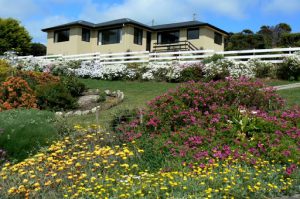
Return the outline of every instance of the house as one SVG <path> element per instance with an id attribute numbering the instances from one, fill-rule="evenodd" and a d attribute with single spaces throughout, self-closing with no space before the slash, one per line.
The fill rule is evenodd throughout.
<path id="1" fill-rule="evenodd" d="M 192 21 L 159 25 L 149 26 L 131 19 L 125 18 L 96 24 L 85 21 L 78 21 L 43 29 L 41 30 L 47 33 L 47 55 L 60 54 L 67 55 L 99 52 L 102 53 L 110 53 L 136 51 L 167 51 L 190 50 L 210 49 L 218 51 L 224 50 L 224 39 L 228 34 L 227 32 L 208 23 L 204 23 L 199 21 Z"/>

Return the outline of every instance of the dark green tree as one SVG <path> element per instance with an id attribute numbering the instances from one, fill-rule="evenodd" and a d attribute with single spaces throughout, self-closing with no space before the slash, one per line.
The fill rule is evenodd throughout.
<path id="1" fill-rule="evenodd" d="M 41 56 L 46 55 L 46 46 L 44 44 L 38 43 L 32 43 L 30 47 L 30 51 L 29 54 L 35 56 Z"/>
<path id="2" fill-rule="evenodd" d="M 14 19 L 10 18 L 4 19 L 6 18 L 0 18 L 0 54 L 1 56 L 4 52 L 12 50 L 17 52 L 21 55 L 26 55 L 29 53 L 30 49 L 30 43 L 32 38 L 30 36 L 28 32 L 20 23 L 20 22 Z"/>

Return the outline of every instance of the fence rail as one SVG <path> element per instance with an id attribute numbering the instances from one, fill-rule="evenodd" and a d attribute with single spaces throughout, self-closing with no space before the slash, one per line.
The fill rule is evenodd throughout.
<path id="1" fill-rule="evenodd" d="M 263 49 L 244 50 L 236 51 L 221 51 L 217 52 L 213 50 L 201 50 L 187 51 L 165 52 L 153 52 L 145 51 L 102 54 L 98 52 L 96 53 L 92 53 L 72 55 L 60 55 L 62 54 L 54 55 L 40 56 L 36 57 L 30 56 L 19 56 L 18 59 L 30 59 L 34 58 L 41 61 L 48 62 L 54 62 L 58 60 L 95 60 L 99 61 L 103 64 L 112 64 L 135 63 L 162 62 L 167 63 L 177 61 L 181 63 L 202 61 L 201 60 L 214 54 L 223 55 L 225 58 L 233 60 L 242 62 L 251 59 L 255 58 L 260 59 L 263 61 L 274 63 L 278 63 L 282 62 L 283 58 L 291 55 L 295 52 L 300 52 L 300 47 L 293 48 L 285 48 Z"/>

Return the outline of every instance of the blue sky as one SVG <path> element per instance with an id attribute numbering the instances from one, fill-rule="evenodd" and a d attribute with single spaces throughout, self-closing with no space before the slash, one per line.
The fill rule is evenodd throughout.
<path id="1" fill-rule="evenodd" d="M 41 31 L 42 28 L 48 27 L 77 20 L 84 20 L 96 23 L 121 18 L 131 18 L 146 24 L 150 25 L 153 19 L 156 25 L 160 24 L 192 20 L 194 12 L 196 15 L 196 19 L 202 21 L 210 23 L 229 32 L 238 32 L 247 28 L 257 32 L 261 25 L 275 25 L 281 22 L 290 24 L 294 32 L 300 32 L 300 0 L 0 0 L 0 17 L 5 18 L 10 17 L 19 19 L 29 32 L 32 37 L 34 42 L 46 43 L 46 34 Z"/>

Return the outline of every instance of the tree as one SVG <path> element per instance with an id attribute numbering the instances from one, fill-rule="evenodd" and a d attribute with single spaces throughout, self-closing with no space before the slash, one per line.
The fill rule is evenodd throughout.
<path id="1" fill-rule="evenodd" d="M 10 18 L 5 19 L 1 18 L 0 19 L 0 54 L 1 56 L 4 52 L 12 50 L 17 52 L 21 55 L 25 55 L 29 53 L 30 47 L 31 38 L 27 30 L 22 26 L 21 26 L 20 22 L 14 19 Z"/>
<path id="2" fill-rule="evenodd" d="M 266 48 L 272 48 L 272 42 L 273 32 L 272 27 L 264 25 L 262 27 L 261 25 L 259 32 L 258 30 L 257 34 L 262 35 L 264 41 L 265 47 Z"/>
<path id="3" fill-rule="evenodd" d="M 273 33 L 272 38 L 272 47 L 277 47 L 279 45 L 280 39 L 283 34 L 290 33 L 292 29 L 291 29 L 290 25 L 289 25 L 285 23 L 280 23 L 278 24 L 274 27 L 272 29 Z"/>
<path id="4" fill-rule="evenodd" d="M 38 43 L 32 43 L 30 47 L 30 55 L 37 56 L 41 56 L 46 55 L 46 46 L 44 44 Z"/>
<path id="5" fill-rule="evenodd" d="M 226 50 L 237 50 L 254 49 L 260 49 L 265 48 L 263 36 L 256 34 L 249 34 L 249 32 L 245 34 L 244 30 L 243 32 L 231 35 L 227 40 L 226 45 Z"/>

